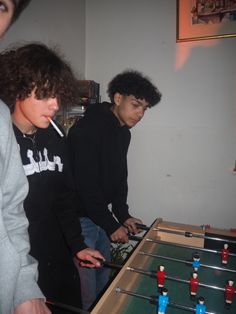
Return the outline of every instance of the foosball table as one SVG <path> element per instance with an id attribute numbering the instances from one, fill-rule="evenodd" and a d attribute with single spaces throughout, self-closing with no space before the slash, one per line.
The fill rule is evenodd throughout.
<path id="1" fill-rule="evenodd" d="M 136 241 L 139 242 L 130 256 L 92 310 L 90 314 L 140 314 L 169 313 L 173 314 L 190 313 L 202 314 L 206 313 L 217 314 L 236 314 L 236 253 L 236 233 L 230 231 L 169 222 L 158 218 L 149 228 L 143 227 L 147 229 L 143 237 Z"/>

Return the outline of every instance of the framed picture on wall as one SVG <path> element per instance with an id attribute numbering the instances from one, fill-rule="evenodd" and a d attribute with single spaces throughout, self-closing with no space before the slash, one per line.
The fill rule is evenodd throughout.
<path id="1" fill-rule="evenodd" d="M 236 0 L 177 0 L 177 32 L 176 41 L 179 42 L 194 41 L 198 40 L 211 39 L 231 37 L 236 37 Z"/>

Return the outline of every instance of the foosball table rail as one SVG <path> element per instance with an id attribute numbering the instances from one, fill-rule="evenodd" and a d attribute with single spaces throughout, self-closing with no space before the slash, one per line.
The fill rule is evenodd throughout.
<path id="1" fill-rule="evenodd" d="M 164 221 L 161 219 L 157 219 L 146 233 L 140 242 L 139 242 L 131 255 L 92 310 L 90 314 L 121 314 L 126 313 L 124 309 L 129 305 L 131 296 L 124 293 L 119 293 L 117 289 L 136 292 L 136 286 L 142 284 L 142 276 L 139 272 L 129 271 L 130 268 L 134 268 L 147 270 L 150 268 L 152 257 L 139 253 L 142 252 L 147 252 L 151 253 L 155 251 L 160 244 L 155 242 L 167 243 L 186 246 L 187 248 L 203 250 L 205 249 L 205 230 L 201 227 Z M 215 233 L 213 228 L 210 232 L 210 237 L 218 237 L 218 235 L 225 237 L 227 242 L 227 237 L 233 241 L 236 240 L 235 234 L 230 233 L 217 229 Z M 186 233 L 197 235 L 196 237 L 186 237 Z M 153 309 L 151 313 L 155 313 L 155 306 L 152 304 Z M 218 313 L 213 309 L 209 309 L 213 311 L 208 313 Z M 132 313 L 139 313 L 138 308 Z M 142 302 L 149 302 L 147 295 L 147 300 Z M 183 306 L 186 304 L 183 299 Z M 231 258 L 235 258 L 233 253 Z M 209 249 L 210 252 L 215 250 Z M 150 241 L 151 238 L 155 241 Z"/>

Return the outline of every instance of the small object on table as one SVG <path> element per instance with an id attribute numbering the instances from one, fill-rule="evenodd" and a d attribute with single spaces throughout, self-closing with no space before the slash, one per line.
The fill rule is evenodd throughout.
<path id="1" fill-rule="evenodd" d="M 200 257 L 199 253 L 195 252 L 193 256 L 193 260 L 192 265 L 195 272 L 197 272 L 200 266 Z"/>
<path id="2" fill-rule="evenodd" d="M 196 296 L 199 284 L 198 274 L 197 272 L 193 272 L 191 277 L 189 281 L 189 288 L 191 299 L 194 300 Z"/>
<path id="3" fill-rule="evenodd" d="M 160 265 L 159 267 L 156 276 L 157 274 L 157 280 L 158 292 L 162 292 L 161 291 L 163 287 L 165 282 L 166 274 L 164 265 Z"/>
<path id="4" fill-rule="evenodd" d="M 221 251 L 221 263 L 225 265 L 227 265 L 228 262 L 229 252 L 228 244 L 226 243 L 225 242 L 223 249 Z"/>
<path id="5" fill-rule="evenodd" d="M 234 283 L 234 281 L 230 279 L 227 283 L 225 287 L 225 303 L 227 308 L 229 308 L 231 306 L 234 296 L 236 289 L 233 285 Z"/>
<path id="6" fill-rule="evenodd" d="M 205 300 L 204 297 L 199 297 L 198 302 L 198 304 L 196 306 L 195 311 L 196 309 L 196 314 L 205 314 L 206 312 Z"/>
<path id="7" fill-rule="evenodd" d="M 162 294 L 159 296 L 158 301 L 158 306 L 157 313 L 160 314 L 164 314 L 166 313 L 166 309 L 169 302 L 168 292 L 169 291 L 165 288 L 162 289 Z"/>

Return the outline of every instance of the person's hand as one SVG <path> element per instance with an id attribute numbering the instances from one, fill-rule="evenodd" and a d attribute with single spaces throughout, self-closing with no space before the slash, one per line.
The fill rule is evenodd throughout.
<path id="1" fill-rule="evenodd" d="M 124 227 L 122 226 L 118 228 L 115 232 L 110 235 L 111 240 L 114 242 L 127 243 L 129 241 L 128 234 L 128 230 Z"/>
<path id="2" fill-rule="evenodd" d="M 124 223 L 124 226 L 127 228 L 130 233 L 135 234 L 139 233 L 143 230 L 138 229 L 136 225 L 137 224 L 143 224 L 141 220 L 133 217 L 130 217 L 132 218 L 128 218 Z"/>
<path id="3" fill-rule="evenodd" d="M 99 251 L 89 248 L 87 248 L 77 253 L 76 256 L 79 260 L 80 262 L 80 266 L 88 267 L 90 268 L 101 267 L 101 262 L 98 260 L 105 261 L 105 259 L 101 254 Z"/>
<path id="4" fill-rule="evenodd" d="M 33 299 L 31 300 L 25 301 L 25 302 L 17 306 L 14 311 L 14 314 L 51 314 L 51 312 L 45 304 L 44 300 L 40 299 Z"/>

